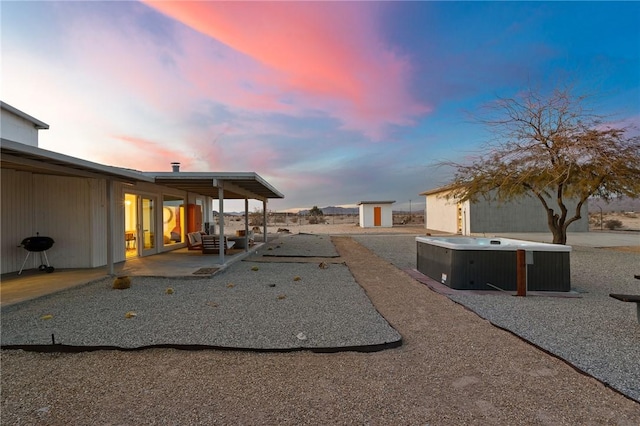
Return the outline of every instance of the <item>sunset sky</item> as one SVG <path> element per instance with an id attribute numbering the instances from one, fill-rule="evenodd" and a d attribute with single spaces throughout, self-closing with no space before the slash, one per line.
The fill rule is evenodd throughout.
<path id="1" fill-rule="evenodd" d="M 422 207 L 425 199 L 417 194 L 447 183 L 451 171 L 434 167 L 437 160 L 463 160 L 491 136 L 475 119 L 483 106 L 499 97 L 510 97 L 531 86 L 545 90 L 571 83 L 577 92 L 597 94 L 596 107 L 614 122 L 640 125 L 640 2 L 217 2 L 151 1 L 13 2 L 1 1 L 1 100 L 51 125 L 40 133 L 40 147 L 99 163 L 148 171 L 171 171 L 170 162 L 180 161 L 182 171 L 255 171 L 286 196 L 268 204 L 273 211 L 331 205 L 354 205 L 361 200 L 396 200 L 395 210 Z"/>

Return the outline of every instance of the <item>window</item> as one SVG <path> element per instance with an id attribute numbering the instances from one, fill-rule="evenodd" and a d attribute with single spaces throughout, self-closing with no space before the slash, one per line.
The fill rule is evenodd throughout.
<path id="1" fill-rule="evenodd" d="M 184 241 L 185 219 L 184 199 L 180 197 L 165 194 L 163 197 L 163 232 L 164 246 L 181 243 Z"/>

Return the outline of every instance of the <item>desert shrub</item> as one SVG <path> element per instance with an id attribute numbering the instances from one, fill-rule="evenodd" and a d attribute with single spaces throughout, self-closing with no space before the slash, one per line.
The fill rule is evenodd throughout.
<path id="1" fill-rule="evenodd" d="M 617 219 L 611 219 L 606 221 L 605 220 L 604 226 L 606 229 L 613 230 L 621 228 L 623 225 L 621 221 Z"/>
<path id="2" fill-rule="evenodd" d="M 295 216 L 291 216 L 290 219 L 291 223 L 295 223 L 294 224 L 298 222 L 298 218 Z"/>
<path id="3" fill-rule="evenodd" d="M 249 214 L 249 225 L 252 226 L 262 226 L 264 225 L 263 220 L 263 214 L 262 210 L 258 210 L 257 207 L 253 212 Z"/>
<path id="4" fill-rule="evenodd" d="M 326 223 L 326 218 L 325 220 L 324 216 L 309 216 L 308 219 L 308 223 L 311 224 L 322 224 Z"/>
<path id="5" fill-rule="evenodd" d="M 285 223 L 287 222 L 289 218 L 287 214 L 283 213 L 277 213 L 273 215 L 273 222 L 276 224 L 281 223 Z"/>

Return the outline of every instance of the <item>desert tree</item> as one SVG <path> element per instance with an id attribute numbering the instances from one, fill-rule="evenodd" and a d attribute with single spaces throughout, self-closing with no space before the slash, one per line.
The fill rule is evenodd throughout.
<path id="1" fill-rule="evenodd" d="M 310 209 L 309 214 L 311 216 L 323 216 L 323 211 L 319 208 L 316 206 L 314 206 Z"/>
<path id="2" fill-rule="evenodd" d="M 632 127 L 607 124 L 604 116 L 593 113 L 587 106 L 589 97 L 574 95 L 570 88 L 560 88 L 545 96 L 539 91 L 529 90 L 514 98 L 500 98 L 489 106 L 490 114 L 480 120 L 494 136 L 482 146 L 477 154 L 464 163 L 448 161 L 439 164 L 454 167 L 454 176 L 449 196 L 460 201 L 476 200 L 480 197 L 496 199 L 500 203 L 528 196 L 536 197 L 543 209 L 555 244 L 566 244 L 568 226 L 580 219 L 583 205 L 592 196 L 598 196 L 607 200 L 617 196 L 637 197 L 640 193 L 640 138 Z"/>
<path id="3" fill-rule="evenodd" d="M 322 210 L 316 206 L 314 206 L 310 209 L 309 214 L 309 224 L 325 223 L 325 220 L 324 215 Z"/>

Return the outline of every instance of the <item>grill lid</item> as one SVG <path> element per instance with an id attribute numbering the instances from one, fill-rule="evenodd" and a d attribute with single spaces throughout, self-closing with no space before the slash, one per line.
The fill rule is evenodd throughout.
<path id="1" fill-rule="evenodd" d="M 22 240 L 21 245 L 27 250 L 33 252 L 45 251 L 53 246 L 54 242 L 52 238 L 44 236 L 32 236 Z"/>

